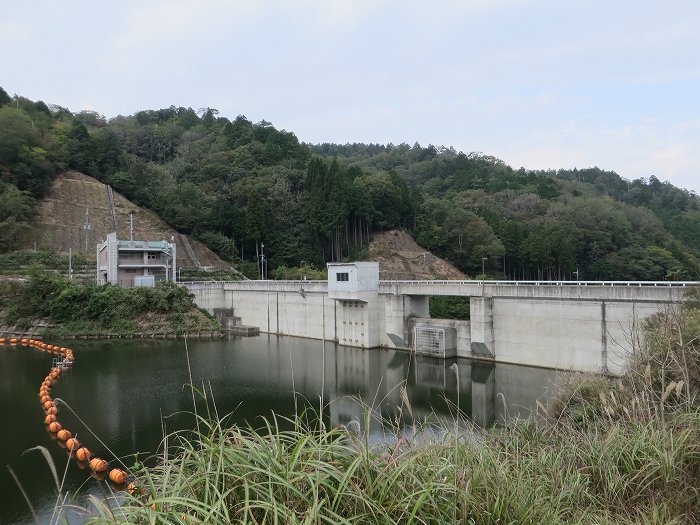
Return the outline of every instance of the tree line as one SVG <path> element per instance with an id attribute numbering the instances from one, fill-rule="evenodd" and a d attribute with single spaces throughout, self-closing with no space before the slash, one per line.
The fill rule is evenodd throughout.
<path id="1" fill-rule="evenodd" d="M 105 182 L 137 204 L 149 208 L 177 230 L 197 238 L 223 258 L 255 277 L 262 243 L 270 270 L 364 257 L 373 232 L 397 228 L 408 230 L 421 245 L 452 262 L 467 274 L 526 279 L 561 278 L 602 279 L 697 279 L 700 272 L 700 220 L 697 195 L 652 177 L 630 181 L 601 168 L 549 171 L 514 170 L 495 157 L 429 145 L 303 144 L 289 131 L 279 130 L 267 121 L 253 123 L 241 115 L 230 121 L 212 108 L 193 109 L 175 106 L 107 119 L 92 110 L 74 113 L 62 107 L 7 94 L 0 87 L 0 252 L 16 249 L 31 233 L 31 222 L 38 200 L 47 193 L 54 175 L 68 169 L 78 170 Z"/>

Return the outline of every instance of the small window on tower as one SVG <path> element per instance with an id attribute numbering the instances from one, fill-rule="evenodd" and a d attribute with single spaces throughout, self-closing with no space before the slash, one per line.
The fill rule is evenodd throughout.
<path id="1" fill-rule="evenodd" d="M 345 282 L 349 281 L 349 273 L 345 272 L 341 273 L 337 273 L 336 276 L 337 282 Z"/>

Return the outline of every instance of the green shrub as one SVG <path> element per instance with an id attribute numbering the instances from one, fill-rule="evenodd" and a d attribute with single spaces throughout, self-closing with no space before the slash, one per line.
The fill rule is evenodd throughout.
<path id="1" fill-rule="evenodd" d="M 154 314 L 165 315 L 170 314 L 179 315 L 181 320 L 186 313 L 195 312 L 197 319 L 206 321 L 206 329 L 217 328 L 217 323 L 201 315 L 189 291 L 171 282 L 160 281 L 152 288 L 122 288 L 109 284 L 101 286 L 77 283 L 46 271 L 33 270 L 27 282 L 3 283 L 1 290 L 6 321 L 25 324 L 42 317 L 47 317 L 63 326 L 57 331 L 66 335 L 69 326 L 76 334 L 95 335 L 102 333 L 122 334 L 139 330 L 138 324 L 145 316 Z M 196 329 L 196 323 L 190 323 L 189 329 Z"/>
<path id="2" fill-rule="evenodd" d="M 304 279 L 313 280 L 327 280 L 327 269 L 320 270 L 312 265 L 306 265 L 299 267 L 288 267 L 283 265 L 276 268 L 272 273 L 272 278 L 276 280 L 300 280 Z"/>

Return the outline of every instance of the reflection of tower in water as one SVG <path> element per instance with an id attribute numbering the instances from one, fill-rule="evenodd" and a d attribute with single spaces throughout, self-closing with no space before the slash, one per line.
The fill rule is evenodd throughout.
<path id="1" fill-rule="evenodd" d="M 336 353 L 335 370 L 335 389 L 331 396 L 333 400 L 330 404 L 331 424 L 348 426 L 351 422 L 356 421 L 360 431 L 365 432 L 367 410 L 371 410 L 371 434 L 381 428 L 381 419 L 394 416 L 394 409 L 401 404 L 400 386 L 406 378 L 408 373 L 409 356 L 405 353 L 393 351 L 381 352 L 371 352 L 358 348 L 344 347 L 342 352 Z"/>

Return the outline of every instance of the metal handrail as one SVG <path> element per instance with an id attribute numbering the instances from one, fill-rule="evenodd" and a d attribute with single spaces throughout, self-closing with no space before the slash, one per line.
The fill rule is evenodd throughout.
<path id="1" fill-rule="evenodd" d="M 700 282 L 696 281 L 548 281 L 544 280 L 536 281 L 477 280 L 380 280 L 378 285 L 419 285 L 442 286 L 484 285 L 499 286 L 617 286 L 640 287 L 675 287 L 698 286 Z M 244 283 L 248 286 L 253 286 L 261 284 L 296 285 L 303 284 L 327 284 L 327 280 L 268 280 L 226 281 L 218 281 L 214 280 L 204 281 L 180 281 L 179 284 L 223 284 Z"/>
<path id="2" fill-rule="evenodd" d="M 536 281 L 512 281 L 490 280 L 383 280 L 378 282 L 380 285 L 415 285 L 448 286 L 479 285 L 506 286 L 618 286 L 641 287 L 682 287 L 700 285 L 700 282 L 692 281 L 548 281 L 544 280 Z"/>

